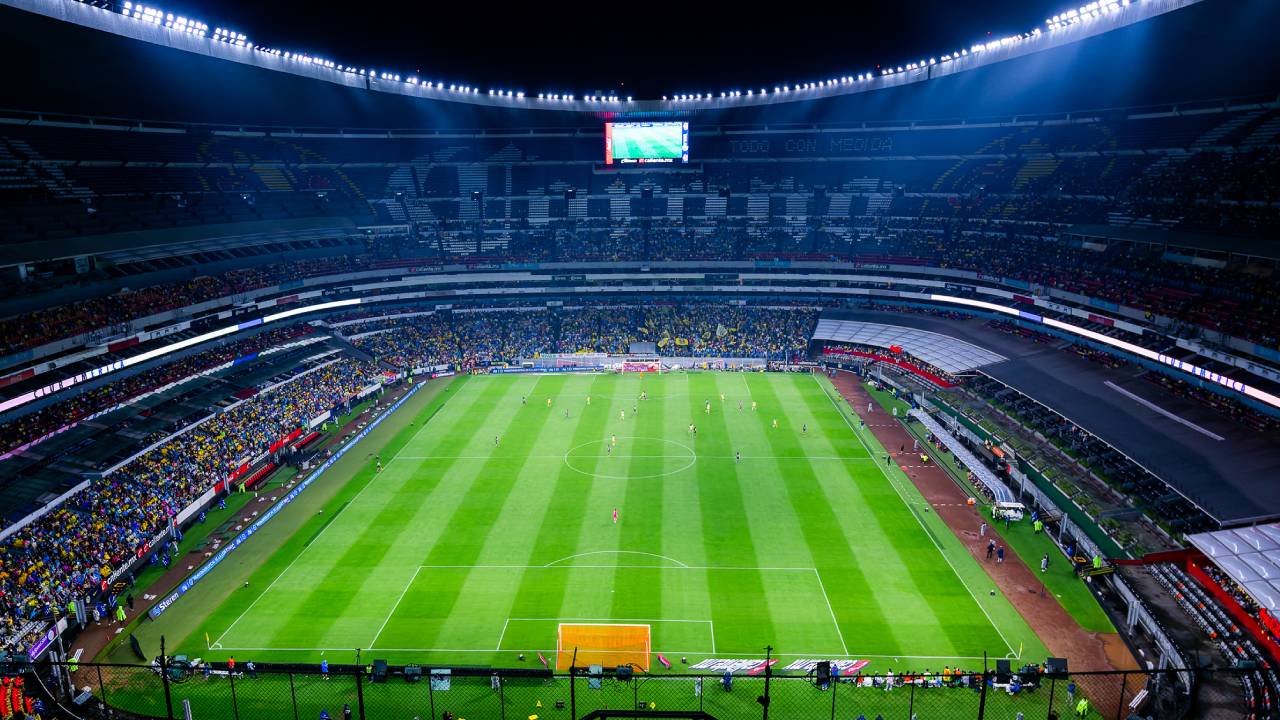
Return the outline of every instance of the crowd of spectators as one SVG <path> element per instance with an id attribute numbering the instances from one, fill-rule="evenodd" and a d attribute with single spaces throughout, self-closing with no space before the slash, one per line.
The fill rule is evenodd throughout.
<path id="1" fill-rule="evenodd" d="M 695 305 L 590 305 L 575 307 L 473 311 L 457 311 L 392 319 L 370 318 L 361 323 L 342 328 L 356 346 L 398 369 L 424 368 L 431 365 L 452 364 L 464 369 L 498 363 L 507 363 L 553 352 L 611 352 L 625 355 L 634 343 L 652 342 L 660 355 L 683 357 L 766 357 L 773 360 L 797 360 L 808 347 L 819 312 L 811 307 L 782 307 Z"/>
<path id="2" fill-rule="evenodd" d="M 402 370 L 411 370 L 452 363 L 456 360 L 459 347 L 457 337 L 451 325 L 444 314 L 430 314 L 403 318 L 383 319 L 374 318 L 351 327 L 353 335 L 350 342 L 384 362 Z"/>
<path id="3" fill-rule="evenodd" d="M 375 318 L 343 329 L 361 349 L 398 368 L 405 369 L 448 363 L 464 368 L 519 360 L 547 353 L 628 353 L 633 343 L 652 343 L 660 355 L 680 357 L 756 357 L 777 360 L 796 360 L 805 353 L 818 314 L 815 308 L 707 305 L 656 305 L 594 305 L 566 308 L 518 309 L 484 312 L 452 312 L 389 320 Z"/>
<path id="4" fill-rule="evenodd" d="M 0 542 L 0 609 L 5 627 L 21 628 L 33 620 L 45 620 L 74 610 L 68 604 L 78 597 L 91 597 L 102 591 L 111 573 L 148 549 L 147 543 L 158 535 L 182 508 L 246 463 L 268 452 L 273 443 L 325 411 L 345 404 L 364 387 L 379 380 L 379 371 L 373 365 L 343 358 L 307 369 L 295 368 L 296 376 L 282 385 L 237 404 L 201 424 L 144 453 L 116 471 L 92 481 L 89 487 Z"/>
<path id="5" fill-rule="evenodd" d="M 938 199 L 907 197 L 885 216 L 856 216 L 838 224 L 816 217 L 798 225 L 755 223 L 740 218 L 693 222 L 659 219 L 641 225 L 598 219 L 508 228 L 506 246 L 482 256 L 449 254 L 440 243 L 424 242 L 421 236 L 445 230 L 420 228 L 416 237 L 379 241 L 370 255 L 301 261 L 233 271 L 221 275 L 127 291 L 0 320 L 0 352 L 11 352 L 90 331 L 109 331 L 140 317 L 297 278 L 409 263 L 471 263 L 479 261 L 610 261 L 806 259 L 867 264 L 891 263 L 961 269 L 1014 279 L 1036 286 L 1052 287 L 1135 308 L 1184 323 L 1237 336 L 1271 347 L 1280 347 L 1280 281 L 1273 272 L 1259 272 L 1257 267 L 1218 267 L 1167 260 L 1163 248 L 1120 244 L 1099 252 L 1058 239 L 1065 222 L 1040 206 L 1050 201 L 1001 199 L 998 208 L 978 203 L 954 207 L 947 202 L 936 216 L 927 211 Z"/>
<path id="6" fill-rule="evenodd" d="M 213 348 L 77 393 L 37 410 L 0 424 L 0 455 L 26 443 L 47 437 L 87 417 L 110 410 L 139 396 L 222 364 L 298 338 L 311 332 L 309 324 L 298 325 L 266 331 L 237 341 L 223 343 Z"/>
<path id="7" fill-rule="evenodd" d="M 186 281 L 124 290 L 108 295 L 68 303 L 0 320 L 0 354 L 36 347 L 60 339 L 92 332 L 112 329 L 136 319 L 210 300 L 234 295 L 302 278 L 364 269 L 367 258 L 342 256 L 331 258 L 311 259 L 233 270 L 214 276 L 198 276 Z"/>
<path id="8" fill-rule="evenodd" d="M 562 352 L 590 352 L 627 353 L 632 343 L 654 343 L 660 354 L 685 357 L 763 357 L 790 360 L 806 351 L 818 313 L 813 308 L 707 305 L 585 306 L 566 313 L 561 317 L 559 344 Z"/>

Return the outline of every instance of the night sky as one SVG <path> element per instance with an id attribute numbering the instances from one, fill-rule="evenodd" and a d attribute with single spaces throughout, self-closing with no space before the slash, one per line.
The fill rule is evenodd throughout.
<path id="1" fill-rule="evenodd" d="M 874 70 L 879 63 L 904 63 L 968 46 L 985 38 L 1023 32 L 1073 5 L 1063 0 L 985 0 L 844 2 L 826 9 L 814 2 L 738 3 L 687 2 L 682 0 L 513 3 L 509 4 L 467 1 L 402 3 L 380 2 L 319 3 L 296 0 L 177 0 L 155 4 L 168 12 L 190 14 L 214 27 L 225 24 L 247 35 L 252 42 L 285 50 L 311 52 L 342 63 L 488 89 L 630 95 L 643 99 L 684 92 L 711 92 L 810 81 Z"/>

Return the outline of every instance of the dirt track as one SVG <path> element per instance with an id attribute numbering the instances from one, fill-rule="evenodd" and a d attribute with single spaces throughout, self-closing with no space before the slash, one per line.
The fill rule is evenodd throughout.
<path id="1" fill-rule="evenodd" d="M 1049 592 L 1031 568 L 1006 545 L 1004 564 L 985 558 L 987 539 L 978 535 L 983 519 L 976 507 L 968 507 L 966 493 L 936 464 L 925 466 L 913 461 L 910 450 L 904 456 L 891 448 L 910 447 L 915 440 L 899 422 L 876 404 L 851 373 L 839 371 L 833 379 L 836 389 L 865 422 L 879 442 L 895 456 L 895 460 L 916 486 L 933 509 L 980 564 L 1054 656 L 1067 658 L 1073 672 L 1139 669 L 1121 637 L 1114 633 L 1093 633 L 1083 630 Z M 1080 678 L 1081 687 L 1091 696 L 1102 697 L 1104 688 L 1091 692 L 1089 678 Z M 1104 693 L 1113 697 L 1116 693 L 1115 680 Z M 874 410 L 866 413 L 869 401 Z"/>

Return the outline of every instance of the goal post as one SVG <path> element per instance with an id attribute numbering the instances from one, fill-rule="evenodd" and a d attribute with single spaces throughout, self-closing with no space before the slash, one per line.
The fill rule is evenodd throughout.
<path id="1" fill-rule="evenodd" d="M 596 664 L 610 667 L 632 665 L 647 672 L 650 666 L 651 646 L 651 634 L 649 624 L 559 623 L 557 630 L 557 655 L 556 666 L 558 670 L 566 670 L 574 660 L 574 654 L 576 649 L 577 665 L 583 667 Z"/>

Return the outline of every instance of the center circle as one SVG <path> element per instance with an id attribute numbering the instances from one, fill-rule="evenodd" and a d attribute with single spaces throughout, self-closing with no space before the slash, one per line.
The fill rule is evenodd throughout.
<path id="1" fill-rule="evenodd" d="M 696 460 L 696 454 L 692 448 L 682 443 L 667 439 L 651 437 L 618 436 L 613 452 L 609 453 L 610 438 L 586 442 L 569 449 L 564 455 L 564 463 L 569 469 L 584 475 L 607 479 L 626 480 L 651 479 L 672 475 L 683 471 L 693 466 Z M 675 460 L 680 466 L 660 472 L 638 474 L 609 472 L 618 461 L 629 461 L 635 457 L 661 459 L 665 467 L 667 460 Z M 596 464 L 594 469 L 590 467 L 590 463 Z"/>

